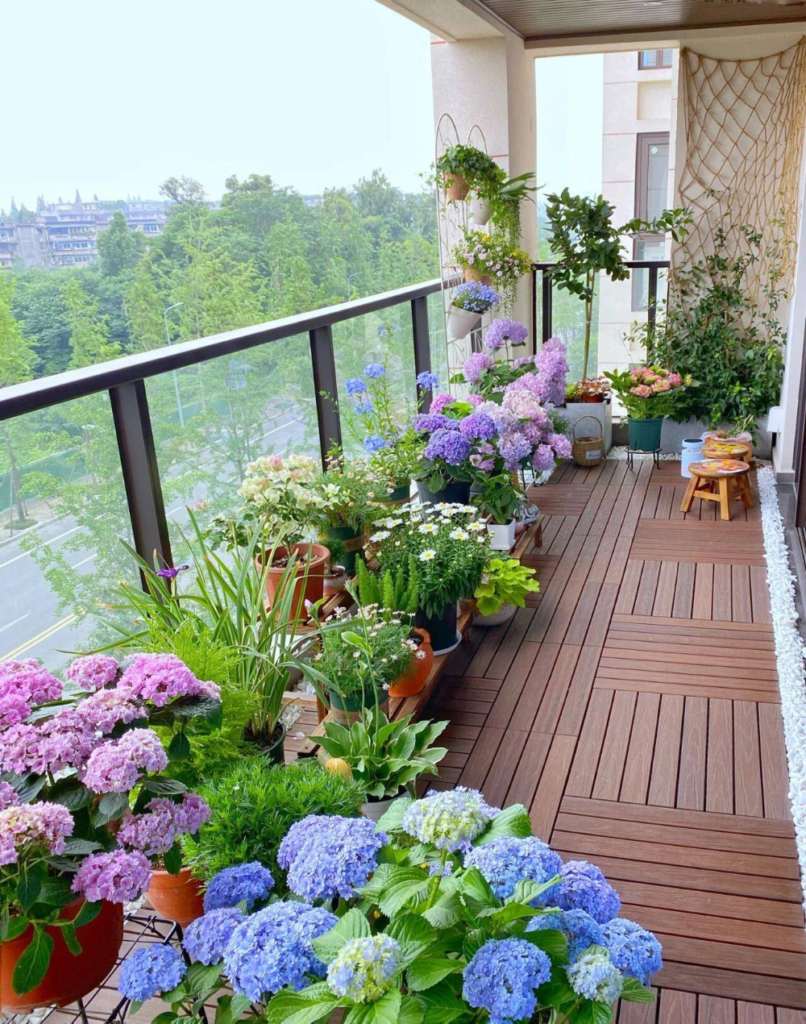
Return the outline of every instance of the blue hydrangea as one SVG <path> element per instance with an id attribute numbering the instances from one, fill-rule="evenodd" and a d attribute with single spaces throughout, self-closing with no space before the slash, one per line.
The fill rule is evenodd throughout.
<path id="1" fill-rule="evenodd" d="M 432 460 L 438 458 L 443 459 L 448 465 L 457 466 L 469 458 L 471 448 L 470 443 L 461 433 L 447 429 L 442 429 L 432 433 L 424 453 L 426 458 Z"/>
<path id="2" fill-rule="evenodd" d="M 118 984 L 118 991 L 125 997 L 135 1002 L 142 1002 L 173 989 L 180 984 L 185 975 L 187 967 L 182 957 L 172 946 L 156 943 L 135 951 L 122 963 Z"/>
<path id="3" fill-rule="evenodd" d="M 437 375 L 430 371 L 424 371 L 417 375 L 416 382 L 417 386 L 424 390 L 435 391 L 439 386 L 439 380 Z"/>
<path id="4" fill-rule="evenodd" d="M 345 385 L 348 396 L 354 396 L 367 392 L 367 384 L 361 377 L 354 377 L 346 379 Z"/>
<path id="5" fill-rule="evenodd" d="M 484 412 L 474 412 L 460 422 L 460 431 L 467 438 L 473 440 L 489 440 L 496 436 L 498 432 L 496 425 L 492 418 Z"/>
<path id="6" fill-rule="evenodd" d="M 501 837 L 472 850 L 465 858 L 465 866 L 477 868 L 490 885 L 498 899 L 505 899 L 512 895 L 518 881 L 530 880 L 540 884 L 548 881 L 560 872 L 562 860 L 547 844 L 535 837 Z M 540 904 L 546 904 L 551 900 L 555 886 L 543 893 L 539 900 Z"/>
<path id="7" fill-rule="evenodd" d="M 340 998 L 347 997 L 359 1003 L 375 1002 L 391 987 L 393 978 L 400 968 L 401 949 L 398 943 L 389 936 L 380 934 L 347 941 L 327 969 L 327 984 L 331 991 Z"/>
<path id="8" fill-rule="evenodd" d="M 355 404 L 354 408 L 356 413 L 363 414 L 371 413 L 374 409 L 374 404 L 370 399 L 367 398 L 363 399 L 359 399 Z"/>
<path id="9" fill-rule="evenodd" d="M 556 904 L 563 910 L 581 909 L 587 912 L 600 924 L 608 922 L 618 914 L 621 904 L 618 894 L 597 866 L 585 861 L 568 861 L 561 869 L 561 880 L 556 893 Z"/>
<path id="10" fill-rule="evenodd" d="M 415 416 L 413 425 L 416 432 L 421 433 L 431 433 L 441 430 L 459 430 L 459 422 L 451 419 L 443 414 L 439 413 L 421 413 Z"/>
<path id="11" fill-rule="evenodd" d="M 251 910 L 255 903 L 267 898 L 274 885 L 274 880 L 270 871 L 258 862 L 252 862 L 223 869 L 210 880 L 204 895 L 204 909 L 206 913 L 210 911 L 226 907 L 233 907 L 245 900 L 247 909 Z"/>
<path id="12" fill-rule="evenodd" d="M 384 833 L 376 831 L 374 822 L 364 818 L 345 818 L 336 816 L 310 815 L 292 825 L 282 842 L 278 854 L 278 863 L 287 873 L 287 882 L 290 890 L 307 901 L 332 899 L 338 897 L 349 899 L 365 884 L 377 866 L 377 854 L 389 840 Z"/>
<path id="13" fill-rule="evenodd" d="M 479 313 L 485 312 L 500 301 L 500 296 L 491 286 L 476 282 L 468 282 L 458 286 L 453 293 L 452 303 L 459 308 Z"/>
<path id="14" fill-rule="evenodd" d="M 623 978 L 611 959 L 606 949 L 595 946 L 580 955 L 575 962 L 565 968 L 570 985 L 576 994 L 596 1002 L 611 1004 L 620 996 L 623 986 Z"/>
<path id="15" fill-rule="evenodd" d="M 477 951 L 464 970 L 463 997 L 470 1007 L 487 1009 L 491 1023 L 531 1019 L 537 1007 L 537 1001 L 534 990 L 550 979 L 551 963 L 546 954 L 526 940 L 510 938 L 502 940 L 489 940 Z"/>
<path id="16" fill-rule="evenodd" d="M 553 929 L 563 932 L 568 941 L 568 956 L 570 961 L 574 962 L 580 954 L 593 945 L 603 945 L 603 932 L 601 926 L 588 914 L 582 910 L 571 910 L 558 913 L 541 915 L 530 920 L 526 928 L 527 932 L 539 930 Z"/>
<path id="17" fill-rule="evenodd" d="M 381 362 L 370 362 L 364 366 L 363 375 L 371 379 L 376 379 L 384 376 L 386 372 L 385 367 Z"/>
<path id="18" fill-rule="evenodd" d="M 450 851 L 469 850 L 473 840 L 484 831 L 491 819 L 497 815 L 498 810 L 489 806 L 478 791 L 457 786 L 454 790 L 438 792 L 413 802 L 405 812 L 401 824 L 403 831 L 424 843 L 431 845 L 437 849 Z"/>
<path id="19" fill-rule="evenodd" d="M 225 948 L 236 927 L 243 922 L 244 916 L 240 909 L 233 907 L 223 907 L 211 911 L 190 923 L 185 929 L 182 944 L 187 953 L 195 960 L 207 965 L 218 963 L 223 957 Z"/>
<path id="20" fill-rule="evenodd" d="M 662 969 L 662 947 L 655 935 L 631 920 L 616 918 L 603 926 L 601 944 L 607 947 L 613 962 L 622 973 L 635 978 L 644 985 L 648 985 L 652 976 Z"/>
<path id="21" fill-rule="evenodd" d="M 224 970 L 236 993 L 247 996 L 252 1002 L 261 1002 L 285 986 L 299 990 L 307 984 L 309 973 L 324 978 L 325 966 L 313 953 L 312 941 L 334 927 L 339 919 L 325 909 L 294 902 L 277 902 L 252 915 L 235 929 L 226 947 L 224 957 Z"/>
<path id="22" fill-rule="evenodd" d="M 363 446 L 366 452 L 372 453 L 382 449 L 388 445 L 386 441 L 381 435 L 368 435 L 363 442 Z"/>

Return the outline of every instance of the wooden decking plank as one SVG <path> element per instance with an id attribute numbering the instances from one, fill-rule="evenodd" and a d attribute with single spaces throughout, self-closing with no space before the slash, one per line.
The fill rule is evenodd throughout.
<path id="1" fill-rule="evenodd" d="M 714 566 L 710 563 L 698 563 L 695 570 L 695 582 L 692 606 L 692 617 L 696 619 L 710 620 L 712 614 L 713 580 Z"/>
<path id="2" fill-rule="evenodd" d="M 764 808 L 762 785 L 760 745 L 758 721 L 758 706 L 755 702 L 735 701 L 733 706 L 734 724 L 734 769 L 735 809 L 738 814 L 763 818 Z"/>
<path id="3" fill-rule="evenodd" d="M 803 980 L 806 975 L 806 955 L 779 950 L 772 951 L 757 947 L 746 946 L 689 937 L 682 937 L 659 930 L 656 934 L 671 961 L 681 960 L 694 965 L 712 966 L 720 969 L 742 971 L 748 974 L 773 976 L 800 981 L 806 987 Z"/>
<path id="4" fill-rule="evenodd" d="M 648 798 L 649 804 L 674 807 L 677 787 L 684 703 L 684 698 L 678 695 L 664 694 L 661 699 L 657 733 Z"/>
<path id="5" fill-rule="evenodd" d="M 788 776 L 782 720 L 780 708 L 776 706 L 759 704 L 758 710 L 764 808 L 765 818 L 789 819 L 791 815 L 788 793 Z"/>
<path id="6" fill-rule="evenodd" d="M 561 645 L 544 642 L 519 694 L 511 714 L 516 722 L 525 723 L 525 728 L 530 728 L 536 716 L 561 649 Z M 491 713 L 491 721 L 497 722 L 502 721 L 506 711 L 505 707 L 497 716 L 498 704 Z"/>
<path id="7" fill-rule="evenodd" d="M 533 731 L 551 733 L 555 732 L 564 707 L 582 647 L 564 643 L 559 649 L 559 653 L 535 717 L 528 727 Z M 526 715 L 521 719 L 520 704 L 515 713 L 515 720 L 526 722 Z"/>
<path id="8" fill-rule="evenodd" d="M 653 611 L 661 564 L 657 561 L 644 561 L 640 582 L 634 605 L 634 612 L 636 616 L 651 616 Z"/>
<path id="9" fill-rule="evenodd" d="M 732 585 L 731 589 L 732 607 L 732 620 L 738 622 L 749 622 L 753 620 L 750 581 L 750 567 L 746 565 L 734 564 L 731 570 Z"/>
<path id="10" fill-rule="evenodd" d="M 533 732 L 528 735 L 517 771 L 512 778 L 506 799 L 506 805 L 517 803 L 530 806 L 541 777 L 551 744 L 552 739 L 550 735 Z"/>
<path id="11" fill-rule="evenodd" d="M 732 620 L 732 575 L 730 565 L 722 564 L 715 564 L 713 573 L 714 577 L 713 608 L 713 619 L 717 621 L 721 620 L 725 622 Z"/>
<path id="12" fill-rule="evenodd" d="M 652 612 L 652 616 L 671 616 L 675 600 L 675 591 L 678 569 L 678 563 L 670 561 L 661 564 Z"/>
<path id="13" fill-rule="evenodd" d="M 629 737 L 631 732 L 636 699 L 635 693 L 617 691 L 614 696 L 609 722 L 602 749 L 592 794 L 594 799 L 609 800 L 618 800 L 625 764 Z"/>
<path id="14" fill-rule="evenodd" d="M 511 665 L 504 678 L 497 697 L 487 719 L 487 725 L 496 728 L 505 728 L 508 724 L 527 678 L 532 670 L 542 645 L 525 641 L 521 645 Z M 552 650 L 543 657 L 556 657 L 556 653 Z"/>
<path id="15" fill-rule="evenodd" d="M 556 732 L 568 735 L 579 735 L 581 730 L 593 685 L 594 676 L 598 665 L 600 653 L 598 647 L 582 646 L 559 720 L 556 727 Z"/>
<path id="16" fill-rule="evenodd" d="M 706 810 L 728 814 L 732 814 L 734 810 L 734 801 L 733 752 L 734 748 L 733 729 L 733 705 L 731 701 L 723 699 L 711 699 L 708 705 L 708 739 L 706 773 Z"/>
<path id="17" fill-rule="evenodd" d="M 694 632 L 704 631 L 705 633 L 722 636 L 732 636 L 738 633 L 746 635 L 755 634 L 772 636 L 772 628 L 770 624 L 756 622 L 750 623 L 735 623 L 731 621 L 715 622 L 708 627 L 704 627 L 700 622 L 681 624 L 676 618 L 660 618 L 636 614 L 631 615 L 614 615 L 613 619 L 614 623 L 620 623 L 626 626 L 636 626 L 640 625 L 649 626 L 654 629 L 667 628 L 671 632 L 679 632 L 687 630 Z"/>
<path id="18" fill-rule="evenodd" d="M 705 767 L 707 743 L 708 703 L 705 698 L 687 696 L 685 702 L 676 806 L 691 809 L 704 809 L 705 789 Z"/>
<path id="19" fill-rule="evenodd" d="M 708 992 L 727 999 L 740 999 L 800 1008 L 806 1007 L 806 985 L 802 981 L 775 977 L 768 977 L 665 960 L 663 970 L 654 980 L 665 989 L 664 996 L 671 987 L 697 992 Z M 724 1024 L 711 1015 L 710 1004 L 705 1004 L 696 1024 Z M 782 1024 L 780 1015 L 777 1024 Z M 668 1024 L 673 1024 L 670 1017 Z"/>
<path id="20" fill-rule="evenodd" d="M 746 921 L 709 915 L 703 912 L 688 912 L 675 907 L 654 908 L 623 901 L 621 915 L 642 922 L 643 926 L 654 932 L 662 931 L 673 934 L 679 938 L 696 938 L 712 942 L 726 943 L 745 946 L 749 949 L 761 949 L 806 955 L 806 937 L 802 928 L 755 922 L 750 929 Z"/>
<path id="21" fill-rule="evenodd" d="M 632 614 L 641 577 L 643 563 L 637 560 L 631 560 L 627 563 L 621 583 L 615 609 L 615 614 Z"/>
<path id="22" fill-rule="evenodd" d="M 750 577 L 752 612 L 753 621 L 769 623 L 771 619 L 766 567 L 750 566 Z"/>
<path id="23" fill-rule="evenodd" d="M 798 904 L 786 901 L 731 895 L 703 890 L 691 890 L 682 888 L 621 879 L 618 883 L 618 890 L 625 904 L 662 909 L 667 908 L 697 914 L 707 914 L 714 917 L 728 917 L 747 924 L 752 923 L 746 930 L 750 936 L 756 923 L 767 924 L 803 932 L 803 910 Z"/>
<path id="24" fill-rule="evenodd" d="M 603 740 L 606 732 L 614 694 L 612 690 L 593 690 L 576 754 L 565 792 L 567 796 L 590 797 L 595 779 Z"/>
<path id="25" fill-rule="evenodd" d="M 549 841 L 553 830 L 554 822 L 565 788 L 577 741 L 574 736 L 555 735 L 552 741 L 541 778 L 530 807 L 530 813 L 534 834 L 545 841 Z"/>
<path id="26" fill-rule="evenodd" d="M 519 769 L 521 757 L 530 733 L 512 728 L 508 728 L 504 733 L 498 750 L 494 757 L 483 786 L 484 797 L 491 806 L 504 806 L 512 778 Z"/>
<path id="27" fill-rule="evenodd" d="M 672 989 L 665 989 L 660 992 L 658 1012 L 658 1024 L 697 1024 L 697 996 L 693 993 L 676 991 Z"/>

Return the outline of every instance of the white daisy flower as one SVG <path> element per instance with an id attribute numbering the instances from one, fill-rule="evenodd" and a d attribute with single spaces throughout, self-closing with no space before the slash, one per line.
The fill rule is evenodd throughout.
<path id="1" fill-rule="evenodd" d="M 422 534 L 432 534 L 437 533 L 439 528 L 436 524 L 432 523 L 424 523 L 418 527 L 418 532 Z"/>
<path id="2" fill-rule="evenodd" d="M 426 657 L 426 652 L 422 650 L 417 650 L 414 655 L 414 657 L 420 660 L 425 659 Z"/>
<path id="3" fill-rule="evenodd" d="M 390 532 L 387 530 L 381 530 L 370 536 L 369 540 L 373 543 L 379 543 L 386 539 L 390 536 Z"/>
<path id="4" fill-rule="evenodd" d="M 451 539 L 463 541 L 469 539 L 469 535 L 464 529 L 458 528 L 451 531 L 449 535 Z"/>
<path id="5" fill-rule="evenodd" d="M 477 541 L 482 544 L 486 543 L 486 538 L 485 536 L 480 534 L 476 538 Z"/>
<path id="6" fill-rule="evenodd" d="M 467 530 L 474 532 L 486 531 L 486 523 L 474 522 L 467 525 Z"/>
<path id="7" fill-rule="evenodd" d="M 419 556 L 419 560 L 425 562 L 433 560 L 436 556 L 436 551 L 432 549 L 425 549 Z"/>

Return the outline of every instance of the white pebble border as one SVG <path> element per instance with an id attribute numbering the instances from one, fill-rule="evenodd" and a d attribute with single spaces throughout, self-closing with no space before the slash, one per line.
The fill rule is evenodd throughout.
<path id="1" fill-rule="evenodd" d="M 790 784 L 789 794 L 792 807 L 802 884 L 806 886 L 806 672 L 804 668 L 805 646 L 796 625 L 798 618 L 795 602 L 795 578 L 790 568 L 783 521 L 779 508 L 775 477 L 772 468 L 768 465 L 760 468 L 757 473 L 771 610 Z"/>

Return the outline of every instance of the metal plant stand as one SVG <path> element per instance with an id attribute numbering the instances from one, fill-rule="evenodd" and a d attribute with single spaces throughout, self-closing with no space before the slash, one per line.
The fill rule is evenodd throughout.
<path id="1" fill-rule="evenodd" d="M 626 457 L 629 470 L 634 470 L 634 455 L 651 455 L 653 459 L 653 464 L 654 468 L 659 468 L 660 462 L 659 456 L 661 452 L 660 447 L 653 450 L 648 450 L 632 449 L 628 447 L 626 451 Z"/>

